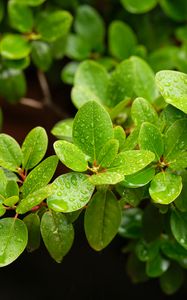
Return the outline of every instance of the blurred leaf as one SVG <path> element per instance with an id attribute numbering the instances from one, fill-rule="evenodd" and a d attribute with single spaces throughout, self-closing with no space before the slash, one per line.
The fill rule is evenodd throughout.
<path id="1" fill-rule="evenodd" d="M 59 139 L 67 140 L 67 141 L 71 142 L 72 140 L 72 134 L 73 122 L 74 120 L 69 118 L 67 119 L 66 119 L 57 123 L 52 129 L 51 132 L 53 135 Z"/>
<path id="2" fill-rule="evenodd" d="M 142 221 L 143 211 L 139 208 L 129 208 L 122 211 L 122 219 L 121 224 L 118 230 L 118 233 L 123 237 L 132 239 L 136 239 L 141 237 L 142 235 Z"/>
<path id="3" fill-rule="evenodd" d="M 38 215 L 34 213 L 31 213 L 25 217 L 24 218 L 23 220 L 27 227 L 28 233 L 28 239 L 27 248 L 28 252 L 32 252 L 38 249 L 40 245 L 40 219 Z"/>
<path id="4" fill-rule="evenodd" d="M 41 221 L 41 232 L 44 243 L 52 258 L 58 263 L 60 263 L 65 255 L 68 253 L 72 245 L 74 238 L 74 230 L 72 224 L 69 224 L 66 219 L 65 215 L 64 215 L 60 213 L 49 211 L 44 214 Z"/>
<path id="5" fill-rule="evenodd" d="M 11 60 L 20 59 L 24 58 L 28 56 L 31 50 L 30 44 L 28 42 L 25 37 L 22 36 L 18 34 L 7 34 L 1 39 L 0 44 L 0 52 L 3 57 Z"/>
<path id="6" fill-rule="evenodd" d="M 49 69 L 52 63 L 52 58 L 51 47 L 47 43 L 40 41 L 33 41 L 31 45 L 32 49 L 31 54 L 32 59 L 34 63 L 39 70 L 46 71 Z"/>
<path id="7" fill-rule="evenodd" d="M 160 278 L 160 286 L 163 292 L 168 295 L 172 295 L 172 294 L 176 293 L 183 283 L 184 279 L 184 275 L 183 271 L 178 265 L 174 264 L 172 264 L 169 268 Z"/>
<path id="8" fill-rule="evenodd" d="M 137 40 L 135 35 L 131 28 L 128 25 L 121 21 L 114 21 L 110 24 L 109 29 L 109 38 L 108 36 L 109 42 L 109 50 L 111 54 L 111 55 L 120 60 L 122 60 L 128 58 L 132 53 L 137 43 Z"/>
<path id="9" fill-rule="evenodd" d="M 131 13 L 138 14 L 139 14 L 147 12 L 155 7 L 157 3 L 157 0 L 140 0 L 142 1 L 136 0 L 121 0 L 121 2 L 125 9 Z"/>

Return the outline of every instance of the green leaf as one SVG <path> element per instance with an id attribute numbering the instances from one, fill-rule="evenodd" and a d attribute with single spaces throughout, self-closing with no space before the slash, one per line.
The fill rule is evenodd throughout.
<path id="1" fill-rule="evenodd" d="M 2 125 L 3 119 L 2 110 L 0 108 L 0 133 L 2 129 Z"/>
<path id="2" fill-rule="evenodd" d="M 58 162 L 58 158 L 54 155 L 47 158 L 43 161 L 29 173 L 21 188 L 21 190 L 23 198 L 27 197 L 30 194 L 46 186 L 50 181 L 55 173 Z"/>
<path id="3" fill-rule="evenodd" d="M 175 209 L 175 210 L 172 211 L 170 221 L 171 229 L 174 236 L 177 241 L 180 245 L 186 249 L 187 249 L 187 233 L 186 229 L 187 219 L 187 213 L 185 212 L 181 212 Z"/>
<path id="4" fill-rule="evenodd" d="M 6 197 L 6 190 L 7 182 L 7 178 L 3 170 L 4 169 L 0 169 L 0 195 L 4 197 Z"/>
<path id="5" fill-rule="evenodd" d="M 47 0 L 16 0 L 16 2 L 23 5 L 34 6 L 38 6 L 45 2 Z"/>
<path id="6" fill-rule="evenodd" d="M 5 218 L 0 220 L 0 266 L 2 267 L 8 265 L 18 258 L 24 250 L 27 244 L 28 236 L 27 228 L 26 227 L 23 221 L 19 220 L 20 219 L 9 218 Z"/>
<path id="7" fill-rule="evenodd" d="M 114 137 L 117 141 L 118 139 L 119 145 L 119 152 L 123 151 L 124 146 L 125 144 L 126 138 L 126 134 L 124 129 L 120 126 L 115 126 L 114 129 Z"/>
<path id="8" fill-rule="evenodd" d="M 124 175 L 129 175 L 135 173 L 139 171 L 148 165 L 153 161 L 155 156 L 154 155 L 152 152 L 145 150 L 128 150 L 130 151 L 125 151 L 118 154 L 116 158 L 110 166 L 110 168 L 108 170 L 112 172 L 114 171 L 122 173 Z"/>
<path id="9" fill-rule="evenodd" d="M 68 63 L 67 63 L 63 69 L 62 68 L 61 77 L 62 81 L 67 84 L 73 85 L 74 81 L 75 74 L 78 68 L 79 64 L 79 62 L 76 62 L 72 61 Z"/>
<path id="10" fill-rule="evenodd" d="M 5 69 L 9 69 L 20 70 L 20 71 L 25 69 L 29 66 L 30 62 L 30 57 L 28 56 L 22 59 L 16 60 L 11 60 L 7 59 L 3 61 L 3 66 L 4 64 Z"/>
<path id="11" fill-rule="evenodd" d="M 124 182 L 123 182 L 126 187 L 132 188 L 136 188 L 144 186 L 150 182 L 153 178 L 155 174 L 155 169 L 152 167 L 148 167 L 144 169 L 143 169 L 138 172 L 131 175 L 125 176 L 125 178 Z"/>
<path id="12" fill-rule="evenodd" d="M 158 160 L 159 160 L 162 155 L 164 151 L 164 145 L 163 141 L 162 136 L 159 129 L 154 125 L 148 122 L 144 122 L 141 127 L 140 129 L 139 138 L 139 143 L 140 149 L 149 150 L 155 154 L 155 159 Z"/>
<path id="13" fill-rule="evenodd" d="M 0 0 L 0 22 L 1 22 L 4 16 L 5 7 L 4 6 L 4 1 L 2 0 Z"/>
<path id="14" fill-rule="evenodd" d="M 132 282 L 136 284 L 137 283 L 139 283 L 144 282 L 148 280 L 148 278 L 145 272 L 145 264 L 139 260 L 135 254 L 133 253 L 131 253 L 128 258 L 127 263 L 127 272 Z"/>
<path id="15" fill-rule="evenodd" d="M 135 127 L 137 128 L 133 129 L 129 135 L 126 139 L 125 143 L 124 144 L 123 151 L 130 150 L 132 150 L 137 146 L 138 142 L 139 132 L 140 128 L 139 127 Z"/>
<path id="16" fill-rule="evenodd" d="M 132 53 L 137 43 L 137 40 L 135 35 L 131 28 L 128 25 L 121 21 L 114 21 L 110 24 L 109 29 L 109 38 L 108 36 L 109 42 L 109 50 L 111 54 L 111 55 L 120 60 L 122 60 L 128 58 Z"/>
<path id="17" fill-rule="evenodd" d="M 105 143 L 109 140 L 113 138 L 113 129 L 111 120 L 108 113 L 104 109 L 103 107 L 94 101 L 90 101 L 84 105 L 78 112 L 75 117 L 73 127 L 73 141 L 84 153 L 90 157 L 91 162 L 97 161 L 99 153 Z"/>
<path id="18" fill-rule="evenodd" d="M 8 15 L 10 24 L 12 28 L 17 30 L 23 33 L 31 32 L 33 27 L 33 23 L 34 23 L 32 10 L 27 6 L 18 2 L 17 0 L 17 2 L 13 0 L 8 2 Z"/>
<path id="19" fill-rule="evenodd" d="M 106 247 L 112 240 L 117 233 L 121 220 L 121 210 L 116 198 L 112 192 L 108 190 L 102 190 L 96 192 L 86 210 L 85 215 L 84 224 L 86 236 L 89 243 L 92 248 L 99 251 Z"/>
<path id="20" fill-rule="evenodd" d="M 144 212 L 142 221 L 143 229 L 143 234 L 144 238 L 147 242 L 151 242 L 159 238 L 163 231 L 163 220 L 164 218 L 162 214 L 160 214 L 159 209 L 152 204 L 150 203 L 144 208 Z"/>
<path id="21" fill-rule="evenodd" d="M 141 126 L 143 122 L 149 122 L 155 125 L 158 123 L 158 116 L 155 110 L 151 104 L 146 100 L 143 98 L 139 98 L 141 97 L 134 99 L 131 109 L 131 115 L 132 119 L 136 126 Z"/>
<path id="22" fill-rule="evenodd" d="M 52 63 L 52 56 L 51 47 L 46 42 L 38 41 L 33 41 L 31 45 L 31 54 L 32 60 L 38 69 L 43 71 L 47 71 L 50 67 Z"/>
<path id="23" fill-rule="evenodd" d="M 141 209 L 139 208 L 130 208 L 122 211 L 122 217 L 121 224 L 118 230 L 118 233 L 123 237 L 132 239 L 136 239 L 141 237 L 142 235 L 142 219 L 143 213 Z"/>
<path id="24" fill-rule="evenodd" d="M 135 251 L 138 258 L 143 262 L 145 262 L 154 259 L 154 257 L 158 254 L 159 250 L 160 242 L 159 240 L 156 240 L 150 243 L 147 243 L 145 240 L 141 239 L 136 245 Z"/>
<path id="25" fill-rule="evenodd" d="M 11 207 L 13 207 L 19 200 L 19 196 L 9 196 L 11 197 L 7 198 L 3 201 L 4 205 Z"/>
<path id="26" fill-rule="evenodd" d="M 187 113 L 187 106 L 186 102 L 187 92 L 187 74 L 181 73 L 183 72 L 171 71 L 161 71 L 156 74 L 156 82 L 161 94 L 167 103 L 171 104 L 172 105 L 186 113 Z"/>
<path id="27" fill-rule="evenodd" d="M 124 187 L 124 181 L 123 181 L 116 186 L 116 190 L 122 198 L 120 200 L 120 204 L 122 209 L 124 209 L 125 205 L 128 204 L 133 207 L 137 207 L 140 203 L 142 200 L 144 196 L 144 190 L 140 188 L 133 189 Z"/>
<path id="28" fill-rule="evenodd" d="M 183 284 L 184 278 L 184 274 L 182 268 L 177 265 L 172 264 L 169 268 L 160 278 L 160 286 L 163 292 L 168 295 L 171 295 L 178 291 L 178 290 L 181 286 Z"/>
<path id="29" fill-rule="evenodd" d="M 80 61 L 89 58 L 90 52 L 91 52 L 90 45 L 86 43 L 85 39 L 78 35 L 74 34 L 69 34 L 67 39 L 66 50 L 66 54 L 69 58 Z"/>
<path id="30" fill-rule="evenodd" d="M 22 145 L 23 158 L 22 167 L 27 170 L 31 169 L 41 161 L 44 156 L 46 152 L 48 143 L 48 139 L 47 134 L 44 128 L 40 127 L 36 127 L 30 131 L 26 137 Z"/>
<path id="31" fill-rule="evenodd" d="M 169 127 L 165 134 L 165 147 L 164 156 L 168 163 L 175 161 L 177 154 L 179 154 L 187 150 L 187 134 L 186 136 L 187 128 L 187 119 L 180 119 L 182 120 L 178 120 Z"/>
<path id="32" fill-rule="evenodd" d="M 116 69 L 111 75 L 109 84 L 107 102 L 106 104 L 110 107 L 113 107 L 126 98 L 130 98 L 132 99 L 138 97 L 142 97 L 146 98 L 149 102 L 153 102 L 158 96 L 158 92 L 156 88 L 155 82 L 155 78 L 154 74 L 152 70 L 146 62 L 142 59 L 135 56 L 133 56 L 119 64 Z M 146 86 L 145 84 L 146 81 Z"/>
<path id="33" fill-rule="evenodd" d="M 176 67 L 176 58 L 178 54 L 179 50 L 179 48 L 175 46 L 168 45 L 161 48 L 159 48 L 155 50 L 149 55 L 148 60 L 149 63 L 155 72 L 157 72 L 161 70 L 166 70 L 175 69 Z"/>
<path id="34" fill-rule="evenodd" d="M 70 212 L 75 211 L 80 209 L 86 205 L 90 199 L 94 190 L 94 186 L 89 182 L 88 177 L 87 175 L 79 173 L 69 173 L 60 176 L 56 178 L 52 185 L 53 187 L 53 194 L 49 197 L 48 197 L 47 201 L 49 208 L 50 208 L 55 211 L 66 212 Z"/>
<path id="35" fill-rule="evenodd" d="M 136 14 L 146 13 L 147 12 L 155 7 L 157 3 L 157 0 L 144 0 L 138 1 L 140 0 L 121 0 L 121 2 L 124 7 L 128 12 Z"/>
<path id="36" fill-rule="evenodd" d="M 6 212 L 6 207 L 5 209 L 4 205 L 0 204 L 0 217 L 2 217 Z"/>
<path id="37" fill-rule="evenodd" d="M 165 272 L 166 272 L 169 267 L 170 263 L 167 259 L 163 258 L 160 254 L 157 254 L 153 259 L 148 261 L 146 264 L 146 273 L 149 277 L 154 278 L 159 277 Z"/>
<path id="38" fill-rule="evenodd" d="M 175 158 L 172 162 L 171 161 L 169 165 L 171 169 L 175 170 L 179 170 L 187 168 L 187 152 L 180 152 L 182 153 L 178 153 L 175 157 Z"/>
<path id="39" fill-rule="evenodd" d="M 57 263 L 61 262 L 63 258 L 69 251 L 72 245 L 74 237 L 74 230 L 72 224 L 68 223 L 68 222 L 65 216 L 61 213 L 58 213 L 50 211 L 44 214 L 41 221 L 41 232 L 44 243 L 51 256 Z"/>
<path id="40" fill-rule="evenodd" d="M 72 141 L 72 134 L 73 122 L 74 120 L 69 118 L 59 122 L 52 128 L 51 132 L 56 138 L 66 140 L 70 142 Z"/>
<path id="41" fill-rule="evenodd" d="M 172 239 L 163 239 L 161 245 L 161 249 L 164 255 L 170 259 L 173 260 L 179 261 L 186 258 L 187 256 L 187 250 L 182 247 L 176 240 Z"/>
<path id="42" fill-rule="evenodd" d="M 88 166 L 88 156 L 87 156 L 75 145 L 66 141 L 56 141 L 54 144 L 54 149 L 56 154 L 62 163 L 69 168 L 75 171 L 79 172 L 83 172 L 87 170 Z"/>
<path id="43" fill-rule="evenodd" d="M 52 42 L 56 40 L 62 36 L 65 36 L 69 32 L 71 25 L 72 21 L 72 17 L 70 13 L 66 11 L 60 10 L 55 10 L 57 11 L 49 12 L 44 12 L 40 13 L 37 19 L 36 24 L 36 29 L 39 34 L 40 34 L 42 39 L 49 42 Z"/>
<path id="44" fill-rule="evenodd" d="M 166 132 L 171 125 L 176 121 L 181 119 L 185 119 L 186 118 L 186 114 L 180 110 L 169 104 L 169 105 L 166 106 L 161 113 L 159 119 L 159 127 L 161 131 L 162 132 Z"/>
<path id="45" fill-rule="evenodd" d="M 31 50 L 30 46 L 28 42 L 25 37 L 20 36 L 22 35 L 14 34 L 7 34 L 1 39 L 0 46 L 0 52 L 3 57 L 12 60 L 10 59 L 15 60 L 24 58 L 28 56 Z"/>
<path id="46" fill-rule="evenodd" d="M 53 193 L 53 190 L 52 185 L 49 185 L 42 188 L 31 193 L 25 198 L 20 201 L 16 209 L 16 212 L 19 214 L 23 214 L 31 210 L 32 210 L 32 208 L 38 205 L 44 200 L 48 197 Z"/>
<path id="47" fill-rule="evenodd" d="M 37 249 L 39 248 L 40 244 L 40 219 L 38 215 L 34 213 L 30 213 L 30 214 L 26 216 L 23 220 L 27 227 L 28 233 L 28 239 L 27 248 L 28 252 L 32 252 Z"/>
<path id="48" fill-rule="evenodd" d="M 186 1 L 184 0 L 173 0 L 171 1 L 167 0 L 160 0 L 159 2 L 166 15 L 172 18 L 173 20 L 178 21 L 183 21 L 187 20 L 186 14 L 187 16 L 187 10 Z"/>
<path id="49" fill-rule="evenodd" d="M 5 69 L 0 71 L 0 95 L 4 97 L 11 102 L 15 102 L 25 95 L 26 91 L 26 81 L 23 73 L 21 70 L 13 69 L 9 68 L 11 69 Z"/>
<path id="50" fill-rule="evenodd" d="M 106 168 L 110 166 L 110 165 L 113 161 L 117 155 L 119 146 L 119 142 L 117 140 L 113 139 L 112 139 L 107 142 L 106 143 L 103 147 L 99 153 L 98 158 L 98 164 L 104 168 Z"/>
<path id="51" fill-rule="evenodd" d="M 10 180 L 7 182 L 6 189 L 6 196 L 8 197 L 15 196 L 19 196 L 19 187 L 16 181 L 12 180 Z"/>
<path id="52" fill-rule="evenodd" d="M 74 83 L 74 87 L 72 91 L 72 100 L 74 104 L 77 108 L 79 108 L 84 104 L 89 101 L 95 100 L 96 101 L 104 105 L 106 101 L 107 97 L 108 80 L 109 78 L 106 70 L 103 66 L 98 63 L 94 61 L 88 60 L 86 60 L 79 65 L 75 75 Z"/>
<path id="53" fill-rule="evenodd" d="M 85 43 L 90 45 L 90 47 L 94 50 L 102 44 L 104 37 L 105 32 L 104 23 L 102 19 L 98 13 L 93 7 L 86 5 L 83 5 L 79 6 L 76 12 L 74 27 L 75 27 L 75 31 L 83 38 L 85 39 Z"/>
<path id="54" fill-rule="evenodd" d="M 19 145 L 16 141 L 15 139 L 14 139 L 10 136 L 6 134 L 0 134 L 0 166 L 12 171 L 18 171 L 19 166 L 21 165 L 22 157 L 22 153 Z"/>
<path id="55" fill-rule="evenodd" d="M 110 168 L 109 170 L 101 173 L 96 174 L 89 177 L 89 181 L 94 185 L 98 185 L 115 184 L 122 181 L 124 179 L 124 175 L 119 171 L 110 171 Z"/>
<path id="56" fill-rule="evenodd" d="M 183 184 L 182 190 L 180 194 L 176 199 L 174 203 L 179 210 L 183 212 L 187 212 L 187 200 L 186 202 L 187 196 L 187 172 L 186 170 L 182 172 L 181 171 L 182 182 L 182 186 Z"/>
<path id="57" fill-rule="evenodd" d="M 161 172 L 157 174 L 156 174 L 151 183 L 149 190 L 150 195 L 153 201 L 160 204 L 166 205 L 172 202 L 178 197 L 181 192 L 182 188 L 182 177 L 168 172 Z"/>

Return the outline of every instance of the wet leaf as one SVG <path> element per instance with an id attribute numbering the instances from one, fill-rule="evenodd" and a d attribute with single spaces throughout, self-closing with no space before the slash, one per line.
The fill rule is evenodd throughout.
<path id="1" fill-rule="evenodd" d="M 44 156 L 46 152 L 48 143 L 48 139 L 47 134 L 44 128 L 40 127 L 36 127 L 30 131 L 26 137 L 22 145 L 23 159 L 22 165 L 26 170 L 31 169 L 41 161 Z"/>
<path id="2" fill-rule="evenodd" d="M 80 108 L 78 112 L 75 117 L 73 127 L 73 141 L 84 153 L 90 157 L 89 161 L 92 162 L 97 161 L 100 152 L 104 144 L 108 141 L 113 138 L 113 129 L 111 120 L 108 113 L 104 109 L 103 107 L 94 101 L 89 101 L 88 103 L 84 104 L 84 106 Z"/>
<path id="3" fill-rule="evenodd" d="M 63 258 L 69 251 L 72 245 L 74 237 L 74 230 L 72 224 L 68 223 L 65 216 L 61 213 L 60 213 L 49 211 L 44 214 L 41 221 L 41 232 L 44 243 L 51 256 L 57 263 L 61 262 Z"/>
<path id="4" fill-rule="evenodd" d="M 40 244 L 40 219 L 38 215 L 34 213 L 30 213 L 30 214 L 26 216 L 23 220 L 27 227 L 28 233 L 28 239 L 27 248 L 28 252 L 32 252 L 39 248 Z"/>
<path id="5" fill-rule="evenodd" d="M 22 152 L 19 145 L 16 141 L 15 139 L 14 139 L 10 136 L 6 134 L 0 134 L 0 166 L 1 166 L 11 171 L 17 171 L 17 170 L 21 164 L 22 158 Z"/>
<path id="6" fill-rule="evenodd" d="M 72 133 L 73 123 L 73 119 L 70 119 L 70 118 L 59 122 L 52 128 L 51 133 L 59 139 L 67 140 L 67 141 L 71 142 L 72 140 Z"/>
<path id="7" fill-rule="evenodd" d="M 56 154 L 62 163 L 69 168 L 75 171 L 79 172 L 83 172 L 87 170 L 88 164 L 88 156 L 86 155 L 75 145 L 66 141 L 56 141 L 54 144 L 54 149 Z"/>
<path id="8" fill-rule="evenodd" d="M 149 190 L 150 195 L 154 202 L 166 205 L 172 202 L 178 197 L 181 192 L 182 188 L 182 180 L 181 176 L 180 176 L 166 172 L 161 172 L 157 174 L 156 175 L 151 182 L 151 184 Z"/>
<path id="9" fill-rule="evenodd" d="M 187 233 L 186 229 L 187 219 L 187 213 L 185 212 L 181 212 L 175 209 L 174 211 L 173 209 L 170 220 L 171 228 L 173 234 L 175 238 L 180 245 L 186 249 L 187 249 Z"/>
<path id="10" fill-rule="evenodd" d="M 49 208 L 50 208 L 55 211 L 66 212 L 72 212 L 80 209 L 86 205 L 89 201 L 91 197 L 94 190 L 94 187 L 92 183 L 88 181 L 88 176 L 84 174 L 78 173 L 69 173 L 60 176 L 56 178 L 52 185 L 53 187 L 53 194 L 49 197 L 48 197 L 47 201 Z"/>
<path id="11" fill-rule="evenodd" d="M 21 188 L 21 190 L 23 198 L 27 197 L 30 194 L 46 186 L 50 181 L 55 173 L 58 162 L 58 158 L 54 155 L 47 158 L 31 171 L 24 182 Z"/>
<path id="12" fill-rule="evenodd" d="M 20 219 L 9 218 L 5 218 L 0 220 L 0 266 L 2 267 L 8 265 L 18 258 L 24 250 L 27 244 L 28 236 L 28 234 L 26 226 L 23 221 L 19 220 Z"/>
<path id="13" fill-rule="evenodd" d="M 111 139 L 105 144 L 99 153 L 98 158 L 98 164 L 105 168 L 109 167 L 110 165 L 113 161 L 117 155 L 119 146 L 119 142 L 116 140 L 115 139 Z"/>

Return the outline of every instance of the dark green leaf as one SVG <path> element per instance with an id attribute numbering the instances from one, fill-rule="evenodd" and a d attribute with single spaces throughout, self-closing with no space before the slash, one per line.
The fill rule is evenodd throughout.
<path id="1" fill-rule="evenodd" d="M 39 248 L 40 244 L 40 219 L 38 215 L 33 213 L 32 213 L 28 215 L 23 219 L 23 220 L 27 227 L 28 233 L 28 239 L 27 248 L 28 252 L 32 252 L 37 249 Z"/>
<path id="2" fill-rule="evenodd" d="M 36 6 L 40 5 L 47 0 L 16 0 L 17 3 L 30 6 Z"/>
<path id="3" fill-rule="evenodd" d="M 154 259 L 154 257 L 158 254 L 159 250 L 159 247 L 160 241 L 156 240 L 150 243 L 148 243 L 144 240 L 142 238 L 137 244 L 135 249 L 137 257 L 141 260 L 139 261 L 145 262 Z"/>
<path id="4" fill-rule="evenodd" d="M 117 233 L 120 224 L 121 218 L 121 210 L 118 202 L 114 195 L 111 191 L 102 190 L 96 192 L 86 210 L 84 224 L 86 236 L 91 247 L 96 250 L 99 251 L 106 247 L 111 241 Z"/>
<path id="5" fill-rule="evenodd" d="M 178 291 L 178 290 L 181 286 L 183 283 L 184 279 L 184 275 L 183 271 L 178 265 L 174 264 L 169 267 L 169 268 L 160 278 L 160 285 L 163 292 L 168 295 L 171 295 Z"/>
<path id="6" fill-rule="evenodd" d="M 74 230 L 72 224 L 69 224 L 65 217 L 62 213 L 58 213 L 50 211 L 44 214 L 41 221 L 41 232 L 45 245 L 51 256 L 56 262 L 60 263 L 65 255 L 68 253 L 72 245 L 74 237 Z"/>
<path id="7" fill-rule="evenodd" d="M 0 72 L 0 95 L 4 97 L 11 102 L 15 102 L 25 95 L 26 91 L 26 81 L 23 72 L 19 70 L 10 68 L 11 69 L 5 69 L 1 71 Z"/>
<path id="8" fill-rule="evenodd" d="M 172 239 L 165 238 L 164 240 L 163 238 L 161 245 L 161 249 L 164 255 L 170 259 L 173 260 L 179 261 L 186 258 L 187 256 L 187 250 L 182 247 L 176 240 Z"/>
<path id="9" fill-rule="evenodd" d="M 184 0 L 171 0 L 173 1 L 167 0 L 160 0 L 159 2 L 162 8 L 166 14 L 167 15 L 173 19 L 173 20 L 178 21 L 185 21 L 187 18 L 187 10 L 186 1 Z"/>
<path id="10" fill-rule="evenodd" d="M 124 185 L 127 187 L 132 188 L 136 188 L 144 186 L 150 182 L 153 178 L 155 174 L 155 169 L 152 167 L 148 167 L 144 169 L 139 171 L 140 172 L 135 173 L 132 175 L 125 176 Z"/>
<path id="11" fill-rule="evenodd" d="M 175 238 L 180 245 L 186 249 L 187 249 L 187 232 L 186 228 L 187 224 L 187 213 L 185 212 L 181 212 L 175 209 L 175 210 L 172 211 L 171 217 L 170 221 L 171 227 L 172 232 Z"/>
<path id="12" fill-rule="evenodd" d="M 154 241 L 156 239 L 161 235 L 163 228 L 163 215 L 159 213 L 159 211 L 156 207 L 151 204 L 148 204 L 144 210 L 143 218 L 142 222 L 143 224 L 143 231 L 144 239 L 148 242 Z"/>
<path id="13" fill-rule="evenodd" d="M 135 254 L 132 253 L 128 258 L 127 263 L 127 272 L 133 283 L 139 283 L 144 282 L 148 280 L 148 278 L 145 272 L 145 264 L 138 259 Z"/>
<path id="14" fill-rule="evenodd" d="M 122 219 L 121 224 L 118 230 L 118 233 L 123 237 L 132 239 L 136 239 L 141 237 L 142 235 L 142 217 L 143 213 L 141 209 L 139 208 L 130 208 L 122 211 Z"/>
<path id="15" fill-rule="evenodd" d="M 146 274 L 150 277 L 152 278 L 159 277 L 165 272 L 166 272 L 169 267 L 170 263 L 169 261 L 164 258 L 159 254 L 158 254 L 151 260 L 147 261 L 146 266 Z"/>

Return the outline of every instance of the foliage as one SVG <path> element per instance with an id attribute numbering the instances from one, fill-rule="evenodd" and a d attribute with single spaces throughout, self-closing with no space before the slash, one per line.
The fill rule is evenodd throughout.
<path id="1" fill-rule="evenodd" d="M 50 72 L 56 58 L 62 63 L 61 78 L 64 83 L 71 85 L 71 99 L 78 111 L 75 117 L 60 121 L 50 130 L 58 140 L 53 144 L 55 155 L 47 157 L 48 137 L 44 128 L 37 127 L 29 131 L 21 147 L 14 138 L 4 133 L 0 133 L 0 266 L 6 266 L 19 257 L 26 247 L 29 253 L 39 248 L 42 239 L 51 257 L 59 264 L 70 250 L 74 239 L 74 223 L 80 215 L 84 215 L 84 231 L 90 247 L 97 251 L 104 249 L 117 234 L 128 241 L 123 251 L 128 254 L 127 271 L 133 282 L 137 283 L 153 278 L 158 278 L 162 290 L 168 295 L 176 292 L 183 283 L 187 257 L 187 204 L 186 200 L 187 136 L 187 66 L 186 61 L 187 55 L 186 0 L 175 1 L 163 0 L 120 0 L 115 6 L 111 0 L 101 15 L 96 1 L 26 0 L 10 0 L 6 2 L 0 0 L 1 37 L 0 42 L 0 95 L 12 102 L 17 101 L 26 94 L 25 70 L 31 66 L 35 68 L 39 74 L 46 72 L 50 83 Z M 56 170 L 59 161 L 71 171 L 56 177 Z M 0 111 L 0 128 L 2 124 L 2 115 Z"/>

